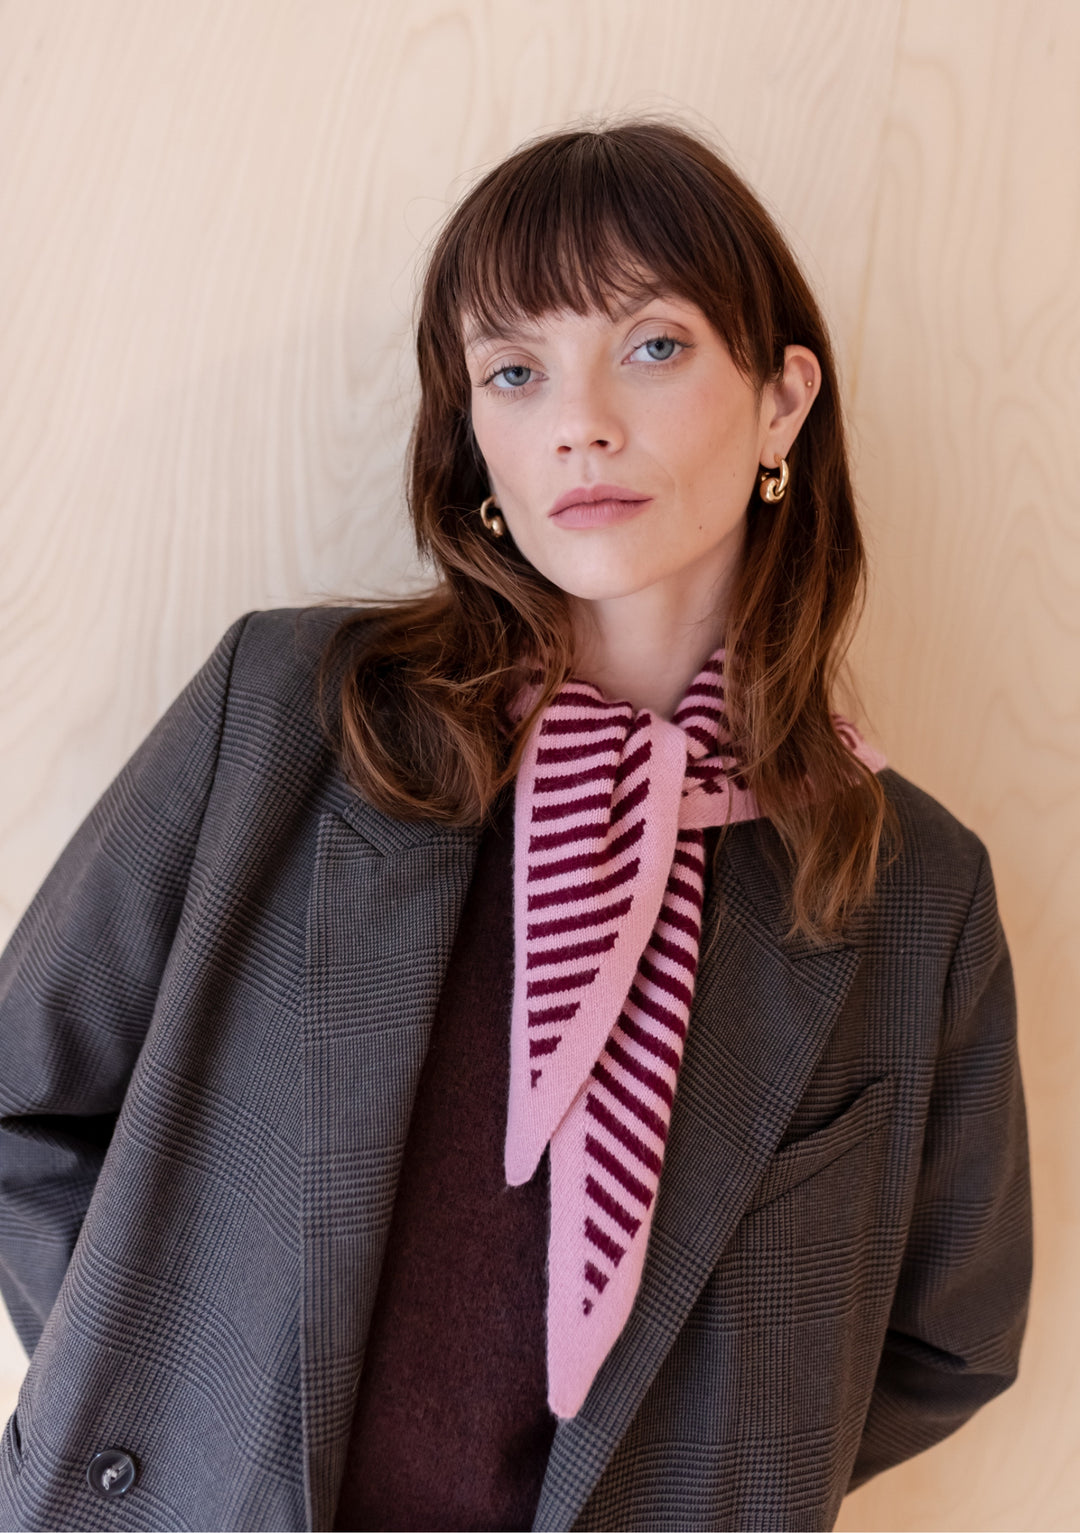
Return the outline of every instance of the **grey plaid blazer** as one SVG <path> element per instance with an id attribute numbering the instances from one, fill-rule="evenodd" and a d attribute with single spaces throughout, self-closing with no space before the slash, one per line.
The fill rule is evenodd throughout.
<path id="1" fill-rule="evenodd" d="M 0 1287 L 32 1363 L 0 1445 L 0 1525 L 6 1529 L 330 1529 L 410 1110 L 480 833 L 391 820 L 347 789 L 313 719 L 313 666 L 338 612 L 259 612 L 238 620 L 85 820 L 20 924 L 0 966 Z M 1010 970 L 984 847 L 932 799 L 891 771 L 884 778 L 903 825 L 904 853 L 885 878 L 874 910 L 848 939 L 824 948 L 784 940 L 784 888 L 766 823 L 738 824 L 728 836 L 707 912 L 700 972 L 645 1272 L 633 1313 L 577 1417 L 558 1425 L 534 1524 L 536 1529 L 830 1529 L 845 1491 L 947 1435 L 1016 1377 L 1032 1264 L 1029 1169 Z M 86 1470 L 102 1449 L 120 1450 L 137 1472 L 124 1494 L 94 1492 Z"/>

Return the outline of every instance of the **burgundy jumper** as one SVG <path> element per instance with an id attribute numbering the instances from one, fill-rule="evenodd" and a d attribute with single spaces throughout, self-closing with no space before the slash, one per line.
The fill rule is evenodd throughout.
<path id="1" fill-rule="evenodd" d="M 557 1421 L 546 1404 L 546 1268 L 549 1194 L 547 1152 L 531 1182 L 511 1189 L 505 1182 L 504 1157 L 509 1081 L 509 1028 L 513 988 L 513 790 L 503 793 L 480 844 L 417 1089 L 358 1392 L 349 1449 L 334 1526 L 338 1530 L 530 1530 Z"/>
<path id="2" fill-rule="evenodd" d="M 530 1529 L 556 1423 L 546 1403 L 545 1305 L 548 1222 L 547 1156 L 530 1184 L 507 1188 L 503 1160 L 509 1080 L 509 1029 L 513 976 L 512 887 L 513 791 L 508 790 L 483 836 L 443 986 L 415 1099 L 361 1378 L 335 1529 Z"/>

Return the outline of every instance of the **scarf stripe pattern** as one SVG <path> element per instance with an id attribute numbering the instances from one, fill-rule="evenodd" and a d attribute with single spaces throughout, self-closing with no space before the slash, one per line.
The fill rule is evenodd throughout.
<path id="1" fill-rule="evenodd" d="M 535 724 L 515 786 L 514 900 L 515 972 L 505 1170 L 509 1186 L 527 1182 L 550 1144 L 551 1223 L 549 1236 L 547 1342 L 549 1406 L 558 1417 L 574 1416 L 630 1313 L 643 1269 L 695 986 L 704 900 L 704 826 L 757 817 L 757 807 L 739 777 L 724 709 L 723 650 L 716 650 L 694 679 L 670 722 L 606 697 L 589 683 L 571 677 Z M 846 722 L 837 720 L 842 739 L 876 770 L 885 763 Z M 517 705 L 526 710 L 536 693 L 529 688 Z"/>

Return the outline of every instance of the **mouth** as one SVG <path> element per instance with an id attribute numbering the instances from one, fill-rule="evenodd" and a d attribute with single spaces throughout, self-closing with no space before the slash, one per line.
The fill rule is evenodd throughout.
<path id="1" fill-rule="evenodd" d="M 560 497 L 548 513 L 549 518 L 566 527 L 588 527 L 624 520 L 635 515 L 651 502 L 652 498 L 621 486 L 600 483 L 589 486 L 579 486 Z"/>

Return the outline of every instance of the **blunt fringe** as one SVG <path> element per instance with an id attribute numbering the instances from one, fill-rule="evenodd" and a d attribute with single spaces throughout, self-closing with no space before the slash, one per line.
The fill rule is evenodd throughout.
<path id="1" fill-rule="evenodd" d="M 418 551 L 437 568 L 438 583 L 420 595 L 368 602 L 338 626 L 323 653 L 319 683 L 323 719 L 351 785 L 389 816 L 465 826 L 485 823 L 497 794 L 515 777 L 531 725 L 573 670 L 573 638 L 565 595 L 518 552 L 509 533 L 493 540 L 476 513 L 490 489 L 470 422 L 471 387 L 464 360 L 463 320 L 497 329 L 559 309 L 585 314 L 665 291 L 694 302 L 708 318 L 745 376 L 759 389 L 782 373 L 786 345 L 804 344 L 821 362 L 822 387 L 789 453 L 790 490 L 776 507 L 751 497 L 743 557 L 731 588 L 725 636 L 727 710 L 742 773 L 776 832 L 792 867 L 791 927 L 815 941 L 831 940 L 868 899 L 896 822 L 877 777 L 850 754 L 832 723 L 830 706 L 840 665 L 865 593 L 865 557 L 850 480 L 834 358 L 821 312 L 778 228 L 749 187 L 707 143 L 665 118 L 638 118 L 551 133 L 527 143 L 485 175 L 452 211 L 431 249 L 419 298 L 416 338 L 420 399 L 408 449 L 407 496 Z M 508 706 L 536 665 L 545 680 L 532 712 L 511 723 Z"/>

